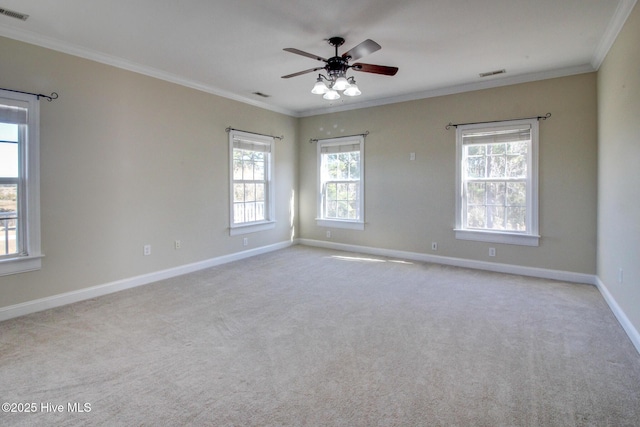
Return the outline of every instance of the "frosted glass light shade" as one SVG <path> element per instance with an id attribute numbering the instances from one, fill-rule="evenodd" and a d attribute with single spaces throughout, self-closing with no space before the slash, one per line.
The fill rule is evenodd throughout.
<path id="1" fill-rule="evenodd" d="M 328 93 L 329 89 L 323 81 L 319 80 L 315 83 L 315 84 L 311 92 L 311 93 L 316 94 L 323 94 Z"/>
<path id="2" fill-rule="evenodd" d="M 332 87 L 334 90 L 341 91 L 346 89 L 349 87 L 349 83 L 345 77 L 338 77 Z"/>
<path id="3" fill-rule="evenodd" d="M 336 100 L 340 98 L 340 96 L 338 92 L 332 88 L 333 89 L 329 89 L 323 96 L 324 99 L 331 100 Z"/>
<path id="4" fill-rule="evenodd" d="M 344 95 L 349 96 L 356 96 L 361 95 L 361 92 L 355 82 L 352 82 L 348 88 L 343 91 Z"/>

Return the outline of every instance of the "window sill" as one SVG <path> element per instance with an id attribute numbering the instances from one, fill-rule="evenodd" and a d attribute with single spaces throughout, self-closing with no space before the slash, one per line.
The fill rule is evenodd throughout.
<path id="1" fill-rule="evenodd" d="M 240 235 L 245 234 L 267 230 L 275 228 L 275 221 L 265 221 L 261 222 L 239 225 L 235 225 L 230 228 L 230 236 Z"/>
<path id="2" fill-rule="evenodd" d="M 465 240 L 499 243 L 528 246 L 539 246 L 539 235 L 533 235 L 517 233 L 486 231 L 459 229 L 454 229 L 456 239 Z"/>
<path id="3" fill-rule="evenodd" d="M 358 221 L 338 220 L 328 219 L 316 218 L 316 222 L 318 226 L 324 227 L 335 228 L 349 229 L 360 230 L 364 230 L 364 222 Z"/>
<path id="4" fill-rule="evenodd" d="M 32 255 L 30 256 L 21 256 L 0 260 L 0 276 L 16 274 L 30 271 L 41 270 L 41 260 L 44 255 Z"/>

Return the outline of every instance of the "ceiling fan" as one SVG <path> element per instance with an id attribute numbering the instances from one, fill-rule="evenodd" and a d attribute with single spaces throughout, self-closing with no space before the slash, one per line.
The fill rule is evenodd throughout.
<path id="1" fill-rule="evenodd" d="M 335 56 L 328 59 L 293 48 L 284 48 L 285 51 L 314 59 L 325 63 L 325 65 L 283 76 L 285 79 L 325 69 L 327 76 L 320 73 L 311 93 L 322 94 L 324 99 L 334 100 L 340 98 L 338 91 L 342 91 L 345 96 L 356 96 L 361 94 L 354 77 L 347 78 L 346 73 L 349 68 L 357 71 L 392 76 L 398 72 L 397 67 L 360 63 L 349 64 L 349 61 L 357 60 L 382 48 L 380 45 L 369 38 L 341 55 L 338 54 L 338 47 L 344 44 L 345 40 L 341 37 L 332 37 L 327 40 L 329 44 L 335 47 Z"/>

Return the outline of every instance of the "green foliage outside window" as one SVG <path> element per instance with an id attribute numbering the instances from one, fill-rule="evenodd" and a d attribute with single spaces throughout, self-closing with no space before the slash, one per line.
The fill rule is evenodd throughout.
<path id="1" fill-rule="evenodd" d="M 466 224 L 468 228 L 513 231 L 526 231 L 526 203 L 527 197 L 526 188 L 528 144 L 525 140 L 516 142 L 470 145 L 465 146 L 466 172 L 466 185 L 465 189 L 467 203 Z"/>

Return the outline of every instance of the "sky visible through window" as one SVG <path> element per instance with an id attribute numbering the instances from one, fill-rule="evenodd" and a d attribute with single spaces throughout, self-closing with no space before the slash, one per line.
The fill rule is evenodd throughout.
<path id="1" fill-rule="evenodd" d="M 13 124 L 0 123 L 0 176 L 5 177 L 18 177 L 18 144 L 14 143 L 8 143 L 5 141 L 18 142 L 18 126 Z"/>

